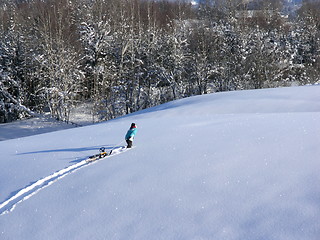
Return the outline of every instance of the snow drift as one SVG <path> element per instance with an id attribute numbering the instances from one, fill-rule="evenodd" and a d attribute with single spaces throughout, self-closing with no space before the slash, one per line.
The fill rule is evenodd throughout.
<path id="1" fill-rule="evenodd" d="M 68 169 L 72 169 L 68 174 L 40 187 L 32 194 L 15 202 L 14 207 L 2 210 L 0 218 L 0 239 L 179 239 L 294 240 L 317 240 L 320 235 L 319 181 L 320 129 L 320 86 L 299 87 L 222 93 L 193 97 L 172 102 L 100 124 L 4 141 L 0 142 L 1 155 L 0 166 L 0 202 L 2 206 L 16 195 L 46 178 Z M 121 141 L 131 122 L 136 122 L 139 130 L 134 143 L 137 147 L 129 151 L 77 168 L 72 168 L 96 152 L 102 146 L 111 149 Z"/>

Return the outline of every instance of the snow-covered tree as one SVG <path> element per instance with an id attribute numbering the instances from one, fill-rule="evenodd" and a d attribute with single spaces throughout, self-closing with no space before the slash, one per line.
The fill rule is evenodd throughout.
<path id="1" fill-rule="evenodd" d="M 301 7 L 298 11 L 300 29 L 301 30 L 297 32 L 300 38 L 298 43 L 298 47 L 299 61 L 304 65 L 305 69 L 305 75 L 309 78 L 307 82 L 312 83 L 320 80 L 319 76 L 320 72 L 320 0 L 304 0 Z"/>
<path id="2" fill-rule="evenodd" d="M 205 94 L 209 92 L 283 86 L 319 82 L 320 57 L 319 53 L 320 37 L 319 0 L 302 1 L 302 7 L 288 19 L 283 13 L 283 0 L 251 1 L 233 0 L 201 0 L 196 7 L 185 1 L 105 0 L 69 0 L 17 1 L 9 0 L 0 2 L 0 84 L 1 122 L 19 118 L 23 112 L 33 114 L 28 108 L 38 112 L 48 107 L 52 115 L 60 119 L 67 120 L 71 107 L 79 102 L 88 101 L 93 103 L 92 114 L 94 121 L 109 119 L 169 101 L 197 94 Z"/>
<path id="3" fill-rule="evenodd" d="M 0 39 L 0 123 L 13 121 L 28 116 L 33 115 L 33 113 L 29 108 L 24 105 L 25 98 L 24 89 L 24 77 L 23 70 L 26 65 L 26 62 L 24 56 L 26 50 L 24 44 L 24 36 L 21 36 L 16 17 L 15 9 L 11 6 L 7 11 L 8 22 L 6 28 L 3 24 L 3 28 L 0 31 L 1 38 Z"/>
<path id="4" fill-rule="evenodd" d="M 80 68 L 79 58 L 75 47 L 71 45 L 71 41 L 72 33 L 71 29 L 73 24 L 72 6 L 70 6 L 68 1 L 62 1 L 49 5 L 39 6 L 42 11 L 38 14 L 41 21 L 37 22 L 34 30 L 37 36 L 38 46 L 34 57 L 34 61 L 37 66 L 36 72 L 33 77 L 39 79 L 39 87 L 37 92 L 43 96 L 46 105 L 50 110 L 51 115 L 61 120 L 68 121 L 71 109 L 81 93 L 80 85 L 84 76 Z"/>

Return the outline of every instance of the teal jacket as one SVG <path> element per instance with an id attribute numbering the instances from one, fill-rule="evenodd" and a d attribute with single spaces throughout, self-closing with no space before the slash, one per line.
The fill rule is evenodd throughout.
<path id="1" fill-rule="evenodd" d="M 130 138 L 134 138 L 135 134 L 136 136 L 137 128 L 130 128 L 126 134 L 125 136 L 125 140 L 129 140 Z"/>

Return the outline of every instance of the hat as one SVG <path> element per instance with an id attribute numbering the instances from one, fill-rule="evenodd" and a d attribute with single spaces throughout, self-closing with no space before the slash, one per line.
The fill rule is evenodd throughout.
<path id="1" fill-rule="evenodd" d="M 132 123 L 131 126 L 131 128 L 136 128 L 137 127 L 135 123 Z"/>

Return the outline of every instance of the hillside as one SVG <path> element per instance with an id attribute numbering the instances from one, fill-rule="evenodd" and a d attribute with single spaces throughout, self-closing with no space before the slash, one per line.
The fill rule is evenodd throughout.
<path id="1" fill-rule="evenodd" d="M 103 123 L 4 141 L 0 142 L 1 156 L 0 169 L 0 239 L 49 239 L 158 239 L 173 239 L 280 240 L 317 240 L 320 233 L 320 213 L 319 204 L 320 190 L 316 183 L 320 180 L 319 172 L 320 138 L 320 85 L 312 86 L 220 93 L 186 98 Z M 122 141 L 125 133 L 131 122 L 138 123 L 138 132 L 133 149 L 91 164 L 81 164 L 90 155 L 96 153 L 101 146 L 111 149 Z"/>

